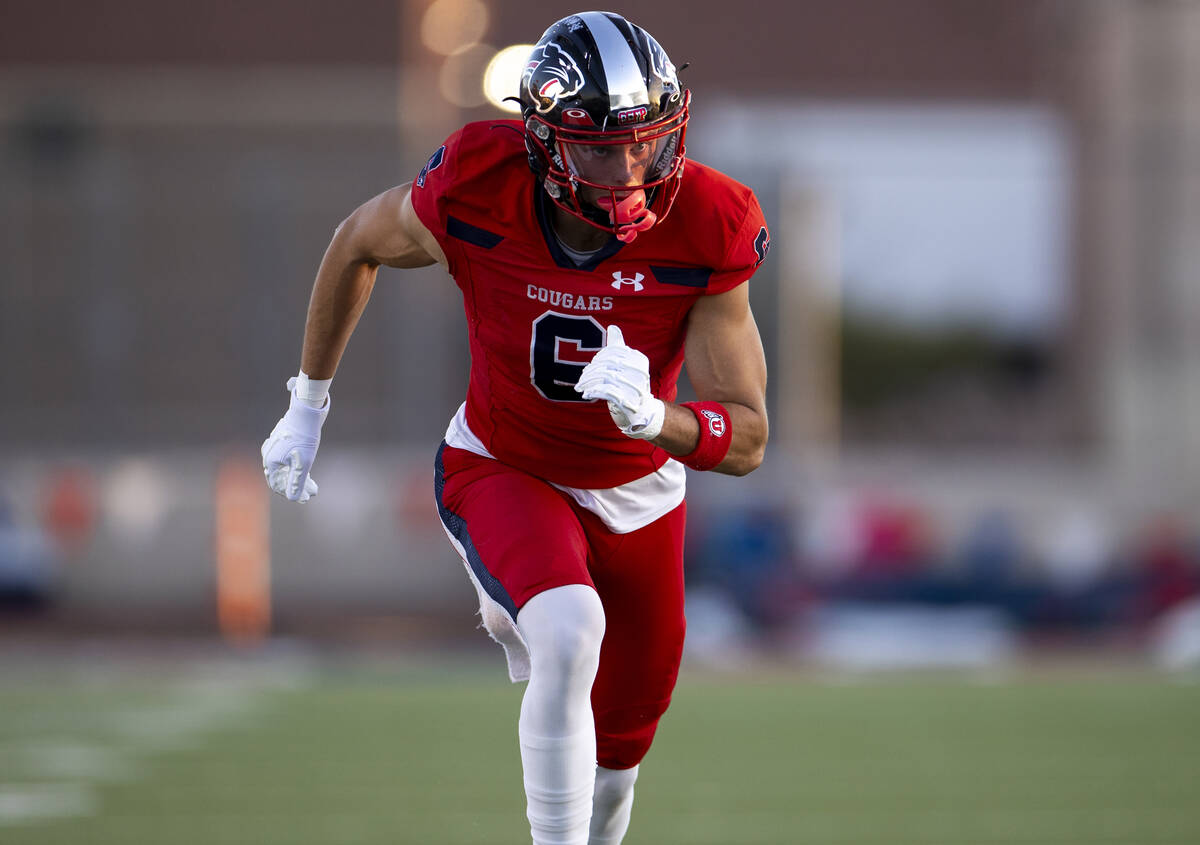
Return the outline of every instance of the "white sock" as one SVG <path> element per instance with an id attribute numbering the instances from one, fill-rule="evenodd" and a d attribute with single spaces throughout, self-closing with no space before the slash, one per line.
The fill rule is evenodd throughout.
<path id="1" fill-rule="evenodd" d="M 590 695 L 597 668 L 604 629 L 604 611 L 595 590 L 583 585 L 571 585 L 544 591 L 528 601 L 518 614 L 517 622 L 529 648 L 531 662 L 530 679 L 522 702 L 519 733 L 529 821 L 534 845 L 587 845 L 596 767 L 596 742 Z"/>
<path id="2" fill-rule="evenodd" d="M 638 775 L 639 767 L 635 766 L 629 769 L 617 770 L 597 767 L 588 845 L 619 845 L 628 829 L 634 797 L 634 785 Z"/>

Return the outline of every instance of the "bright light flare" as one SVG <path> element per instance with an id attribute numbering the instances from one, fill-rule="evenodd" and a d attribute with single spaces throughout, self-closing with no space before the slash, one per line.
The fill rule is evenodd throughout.
<path id="1" fill-rule="evenodd" d="M 483 76 L 483 90 L 488 102 L 504 112 L 519 113 L 521 108 L 516 102 L 504 102 L 504 97 L 518 97 L 520 80 L 524 65 L 534 47 L 532 44 L 518 44 L 503 48 L 489 61 Z"/>
<path id="2" fill-rule="evenodd" d="M 422 41 L 427 48 L 436 53 L 447 56 L 470 48 L 478 44 L 487 28 L 489 21 L 488 7 L 480 0 L 436 0 L 427 9 L 422 18 L 420 28 Z"/>

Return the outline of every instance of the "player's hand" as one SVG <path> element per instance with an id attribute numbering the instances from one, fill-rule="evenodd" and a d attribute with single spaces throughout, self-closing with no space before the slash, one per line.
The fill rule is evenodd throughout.
<path id="1" fill-rule="evenodd" d="M 607 328 L 606 344 L 583 370 L 575 388 L 587 400 L 603 399 L 607 401 L 610 414 L 623 433 L 632 438 L 651 440 L 661 432 L 665 417 L 665 403 L 654 397 L 651 391 L 648 358 L 641 352 L 625 345 L 621 330 L 615 324 Z"/>
<path id="2" fill-rule="evenodd" d="M 291 396 L 289 411 L 279 420 L 261 448 L 265 478 L 270 488 L 290 500 L 303 503 L 318 493 L 318 484 L 309 476 L 320 441 L 321 429 L 329 411 L 331 399 L 327 398 L 323 408 L 314 409 L 295 395 L 296 377 L 286 383 Z"/>

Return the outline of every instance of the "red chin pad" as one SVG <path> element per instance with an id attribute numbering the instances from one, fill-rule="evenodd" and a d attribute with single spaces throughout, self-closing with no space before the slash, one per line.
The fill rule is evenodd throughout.
<path id="1" fill-rule="evenodd" d="M 601 197 L 596 200 L 597 205 L 609 213 L 610 221 L 617 227 L 616 238 L 625 243 L 632 242 L 640 232 L 647 230 L 655 224 L 658 216 L 646 206 L 645 190 L 637 189 L 614 204 L 612 197 Z"/>

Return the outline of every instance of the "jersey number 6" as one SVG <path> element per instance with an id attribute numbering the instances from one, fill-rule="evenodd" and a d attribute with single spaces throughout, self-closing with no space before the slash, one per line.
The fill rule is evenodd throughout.
<path id="1" fill-rule="evenodd" d="M 586 402 L 574 389 L 583 369 L 597 351 L 603 347 L 605 334 L 602 325 L 590 316 L 569 315 L 548 311 L 533 321 L 530 357 L 532 383 L 542 396 L 553 401 Z"/>

